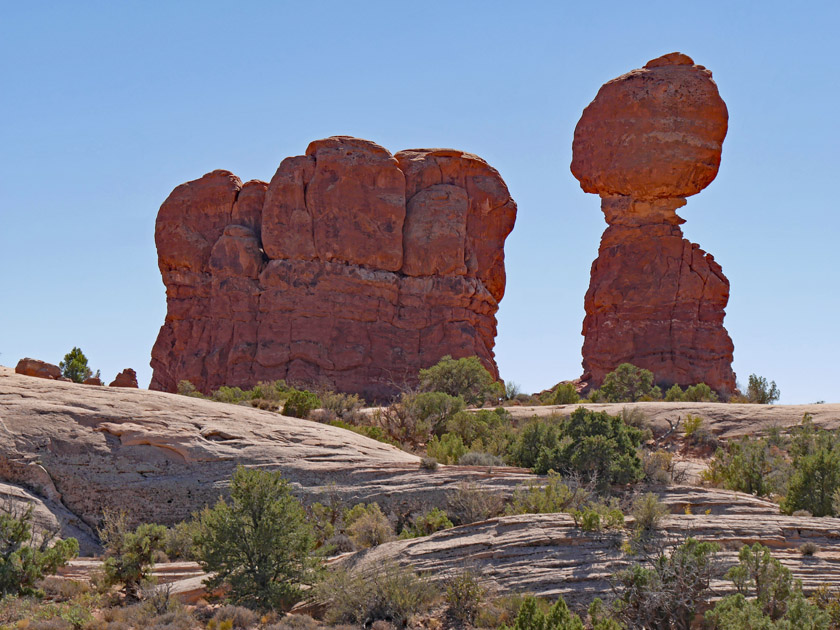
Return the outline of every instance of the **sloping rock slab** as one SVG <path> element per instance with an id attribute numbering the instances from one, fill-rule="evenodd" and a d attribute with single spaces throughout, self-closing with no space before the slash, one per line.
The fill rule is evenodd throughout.
<path id="1" fill-rule="evenodd" d="M 281 471 L 304 501 L 322 500 L 328 492 L 346 501 L 378 501 L 384 508 L 402 511 L 443 503 L 446 494 L 462 481 L 477 480 L 484 489 L 506 492 L 532 476 L 523 471 L 474 467 L 441 467 L 435 471 L 421 470 L 418 457 L 347 430 L 251 408 L 159 392 L 121 388 L 94 388 L 16 375 L 9 368 L 0 368 L 0 479 L 25 487 L 62 505 L 90 526 L 97 526 L 104 510 L 126 510 L 135 521 L 171 524 L 189 517 L 192 512 L 224 495 L 230 478 L 237 464 Z"/>
<path id="2" fill-rule="evenodd" d="M 551 598 L 561 595 L 574 607 L 586 606 L 595 596 L 610 597 L 612 577 L 634 560 L 621 552 L 621 535 L 588 533 L 575 526 L 572 518 L 563 513 L 504 517 L 446 530 L 424 538 L 396 541 L 340 558 L 336 562 L 362 571 L 375 570 L 384 562 L 393 561 L 427 573 L 435 580 L 444 580 L 466 567 L 472 569 L 496 593 L 530 593 Z M 807 592 L 819 586 L 836 584 L 840 578 L 840 519 L 779 516 L 766 515 L 759 519 L 753 514 L 726 514 L 722 515 L 675 515 L 666 519 L 663 526 L 670 540 L 677 544 L 689 536 L 722 544 L 723 566 L 728 567 L 737 562 L 737 551 L 742 545 L 759 542 L 772 548 L 773 554 L 801 580 Z M 812 557 L 802 556 L 796 548 L 805 542 L 815 542 L 822 550 Z M 731 583 L 718 579 L 713 586 L 718 597 L 732 592 Z"/>
<path id="3" fill-rule="evenodd" d="M 508 410 L 519 422 L 534 416 L 542 417 L 554 414 L 567 416 L 577 408 L 582 406 L 595 411 L 603 411 L 618 416 L 624 408 L 640 409 L 659 430 L 669 429 L 669 420 L 674 423 L 690 414 L 702 417 L 710 430 L 720 437 L 727 439 L 764 432 L 774 427 L 785 429 L 799 425 L 806 413 L 811 415 L 815 425 L 828 429 L 840 429 L 840 404 L 772 405 L 721 403 L 645 402 L 631 403 L 585 403 L 566 405 L 509 407 Z"/>

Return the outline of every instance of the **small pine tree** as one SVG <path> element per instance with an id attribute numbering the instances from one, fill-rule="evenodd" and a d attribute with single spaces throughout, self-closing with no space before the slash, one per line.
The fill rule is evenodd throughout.
<path id="1" fill-rule="evenodd" d="M 606 375 L 600 390 L 609 402 L 636 402 L 643 398 L 654 399 L 661 397 L 661 389 L 654 384 L 654 376 L 651 371 L 637 367 L 629 363 L 623 363 Z"/>
<path id="2" fill-rule="evenodd" d="M 208 583 L 211 589 L 227 584 L 231 603 L 261 610 L 287 610 L 302 596 L 301 585 L 313 583 L 318 560 L 310 554 L 315 544 L 314 531 L 299 500 L 293 496 L 288 482 L 278 473 L 240 467 L 236 469 L 231 482 L 230 503 L 220 499 L 213 508 L 206 508 L 200 513 L 198 529 L 195 539 L 199 561 L 205 571 L 213 575 Z"/>
<path id="3" fill-rule="evenodd" d="M 752 373 L 749 377 L 747 396 L 750 402 L 760 404 L 772 404 L 780 399 L 780 391 L 777 387 L 775 381 L 768 382 L 766 378 Z"/>
<path id="4" fill-rule="evenodd" d="M 53 543 L 49 536 L 42 537 L 39 542 L 32 536 L 31 525 L 33 508 L 30 504 L 26 509 L 16 513 L 13 509 L 0 506 L 0 600 L 7 595 L 35 595 L 39 593 L 36 583 L 45 575 L 53 574 L 78 554 L 78 542 L 73 537 Z"/>
<path id="5" fill-rule="evenodd" d="M 79 347 L 73 347 L 71 351 L 65 355 L 59 366 L 63 376 L 77 383 L 80 383 L 94 375 L 88 365 L 88 360 Z M 95 376 L 99 377 L 99 370 Z"/>

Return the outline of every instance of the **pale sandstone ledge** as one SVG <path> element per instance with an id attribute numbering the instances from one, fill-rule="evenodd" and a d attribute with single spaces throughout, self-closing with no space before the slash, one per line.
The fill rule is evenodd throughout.
<path id="1" fill-rule="evenodd" d="M 99 524 L 104 509 L 125 510 L 137 521 L 174 524 L 224 494 L 236 464 L 280 470 L 305 502 L 324 500 L 330 492 L 346 502 L 378 501 L 386 510 L 405 513 L 433 506 L 445 507 L 447 497 L 462 481 L 476 482 L 485 490 L 508 494 L 521 483 L 539 478 L 521 469 L 444 466 L 435 471 L 421 470 L 417 456 L 346 430 L 248 407 L 144 390 L 93 387 L 16 375 L 11 369 L 0 367 L 0 481 L 8 482 L 8 495 L 27 502 L 41 500 L 44 524 L 60 524 L 63 535 L 79 536 L 85 551 L 95 553 L 93 529 Z M 690 412 L 707 418 L 713 430 L 727 437 L 759 431 L 773 425 L 790 426 L 798 424 L 805 409 L 814 414 L 814 422 L 823 426 L 840 426 L 840 405 L 782 406 L 664 403 L 636 403 L 658 424 Z M 688 508 L 694 513 L 778 515 L 778 507 L 769 501 L 725 490 L 678 486 L 659 490 L 660 495 L 676 514 Z M 569 413 L 575 406 L 509 409 L 521 419 L 558 411 Z M 625 405 L 588 405 L 618 414 Z"/>
<path id="2" fill-rule="evenodd" d="M 574 607 L 587 606 L 594 597 L 610 598 L 611 582 L 616 573 L 635 560 L 621 552 L 621 535 L 588 533 L 575 526 L 571 517 L 564 514 L 531 514 L 504 517 L 442 531 L 428 537 L 387 543 L 366 551 L 340 557 L 336 563 L 362 571 L 373 570 L 390 560 L 426 573 L 434 579 L 443 581 L 465 568 L 472 569 L 493 593 L 529 593 L 554 599 L 560 594 Z M 719 543 L 723 549 L 721 556 L 725 568 L 737 562 L 737 551 L 745 544 L 759 542 L 771 548 L 773 555 L 792 571 L 795 578 L 802 580 L 804 589 L 809 593 L 821 585 L 836 585 L 840 579 L 840 519 L 766 515 L 759 518 L 750 513 L 717 515 L 673 515 L 663 521 L 663 534 L 677 544 L 689 536 Z M 713 583 L 715 598 L 734 592 L 731 582 L 720 579 Z M 803 556 L 796 549 L 805 542 L 815 542 L 821 549 L 814 557 Z"/>
<path id="3" fill-rule="evenodd" d="M 799 425 L 806 413 L 811 415 L 815 425 L 828 429 L 840 429 L 840 404 L 768 405 L 717 403 L 651 402 L 631 403 L 580 403 L 572 405 L 533 406 L 509 407 L 508 411 L 519 421 L 536 416 L 543 417 L 555 414 L 567 416 L 578 407 L 584 407 L 596 411 L 603 411 L 618 416 L 624 408 L 640 409 L 658 429 L 668 430 L 670 421 L 674 423 L 690 414 L 702 417 L 710 430 L 719 437 L 726 439 L 765 432 L 776 426 L 783 430 Z"/>
<path id="4" fill-rule="evenodd" d="M 222 495 L 237 464 L 281 471 L 304 501 L 324 500 L 331 492 L 347 502 L 376 501 L 388 510 L 406 511 L 444 503 L 446 494 L 463 481 L 478 481 L 484 489 L 507 493 L 532 475 L 522 469 L 441 466 L 436 472 L 420 469 L 420 458 L 397 448 L 336 427 L 251 408 L 154 391 L 86 386 L 17 375 L 9 368 L 0 368 L 0 480 L 27 488 L 64 507 L 89 526 L 96 527 L 104 510 L 125 510 L 137 521 L 171 524 L 189 517 L 192 512 L 216 501 Z"/>

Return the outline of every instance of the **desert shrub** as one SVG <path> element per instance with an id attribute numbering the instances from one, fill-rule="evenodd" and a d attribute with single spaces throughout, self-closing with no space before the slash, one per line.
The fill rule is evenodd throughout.
<path id="1" fill-rule="evenodd" d="M 651 493 L 647 493 L 638 497 L 634 500 L 631 513 L 635 522 L 635 527 L 638 532 L 649 532 L 659 528 L 661 522 L 670 512 L 667 506 L 661 502 L 655 494 Z"/>
<path id="2" fill-rule="evenodd" d="M 216 629 L 229 622 L 229 627 L 233 629 L 246 630 L 254 626 L 258 623 L 259 619 L 258 615 L 252 610 L 241 606 L 229 605 L 225 605 L 218 609 L 211 620 L 215 622 Z"/>
<path id="3" fill-rule="evenodd" d="M 310 412 L 320 406 L 321 402 L 316 394 L 307 390 L 302 390 L 292 389 L 289 393 L 282 410 L 283 415 L 300 418 L 307 418 Z"/>
<path id="4" fill-rule="evenodd" d="M 439 463 L 434 457 L 427 457 L 429 456 L 421 458 L 420 467 L 423 469 L 432 471 L 437 470 Z"/>
<path id="5" fill-rule="evenodd" d="M 834 514 L 833 498 L 840 486 L 840 451 L 836 449 L 821 448 L 814 453 L 797 458 L 793 465 L 793 471 L 787 493 L 781 504 L 782 512 L 788 514 L 801 510 L 806 510 L 815 516 L 829 516 Z"/>
<path id="6" fill-rule="evenodd" d="M 377 503 L 357 504 L 345 512 L 344 517 L 345 532 L 357 548 L 370 548 L 394 539 L 394 533 L 392 525 Z"/>
<path id="7" fill-rule="evenodd" d="M 493 410 L 487 410 L 483 409 L 476 412 L 460 412 L 451 417 L 446 424 L 446 431 L 460 436 L 464 444 L 471 450 L 502 456 L 507 452 L 510 443 L 514 438 L 511 416 L 506 409 L 500 407 Z"/>
<path id="8" fill-rule="evenodd" d="M 551 416 L 543 419 L 535 418 L 522 427 L 509 449 L 509 461 L 514 465 L 535 469 L 541 451 L 553 449 L 559 444 L 562 418 Z"/>
<path id="9" fill-rule="evenodd" d="M 461 483 L 447 496 L 447 515 L 457 524 L 462 525 L 480 521 L 500 515 L 504 508 L 504 497 L 493 492 L 481 489 L 476 483 Z"/>
<path id="10" fill-rule="evenodd" d="M 360 416 L 360 410 L 365 406 L 365 401 L 356 394 L 349 394 L 337 392 L 327 391 L 321 393 L 319 397 L 321 402 L 322 409 L 326 412 L 329 420 L 340 420 L 346 423 L 357 424 Z"/>
<path id="11" fill-rule="evenodd" d="M 439 392 L 428 392 L 418 393 L 408 392 L 402 394 L 399 400 L 381 410 L 375 415 L 374 420 L 386 433 L 391 438 L 400 444 L 416 447 L 426 442 L 432 434 L 442 433 L 447 421 L 464 409 L 465 402 L 459 397 Z"/>
<path id="12" fill-rule="evenodd" d="M 505 511 L 506 514 L 545 513 L 555 513 L 570 512 L 581 509 L 595 499 L 594 487 L 583 485 L 578 478 L 573 478 L 568 481 L 555 471 L 550 471 L 544 483 L 534 481 L 523 484 L 515 489 L 512 498 Z"/>
<path id="13" fill-rule="evenodd" d="M 580 397 L 573 383 L 559 383 L 547 398 L 546 404 L 559 405 L 573 404 L 579 402 Z"/>
<path id="14" fill-rule="evenodd" d="M 667 485 L 672 482 L 674 470 L 673 454 L 663 449 L 653 451 L 644 451 L 642 458 L 642 463 L 645 479 L 651 483 Z"/>
<path id="15" fill-rule="evenodd" d="M 213 574 L 208 583 L 211 589 L 227 584 L 231 603 L 261 610 L 285 610 L 298 600 L 301 594 L 300 585 L 311 583 L 314 579 L 318 560 L 310 554 L 315 542 L 313 530 L 299 501 L 292 495 L 290 486 L 279 473 L 240 467 L 236 469 L 231 482 L 229 503 L 220 498 L 213 508 L 205 508 L 199 515 L 200 526 L 196 538 L 199 561 L 205 571 Z"/>
<path id="16" fill-rule="evenodd" d="M 364 425 L 358 425 L 350 424 L 342 420 L 332 420 L 329 425 L 348 430 L 378 441 L 395 446 L 401 446 L 397 441 L 389 437 L 386 433 L 380 426 Z"/>
<path id="17" fill-rule="evenodd" d="M 640 480 L 643 476 L 641 461 L 637 452 L 643 435 L 642 431 L 628 426 L 617 416 L 611 416 L 604 412 L 593 412 L 583 408 L 577 408 L 555 433 L 555 443 L 542 443 L 533 468 L 536 473 L 544 474 L 551 470 L 578 473 L 589 479 L 595 479 L 602 487 L 615 483 L 630 483 Z"/>
<path id="18" fill-rule="evenodd" d="M 570 513 L 576 525 L 586 532 L 601 532 L 607 530 L 615 530 L 623 528 L 624 524 L 624 515 L 620 509 L 615 498 L 609 502 L 599 501 L 592 502 L 585 505 L 580 509 L 574 510 Z"/>
<path id="19" fill-rule="evenodd" d="M 323 627 L 311 617 L 306 615 L 289 614 L 277 623 L 265 626 L 263 630 L 318 630 Z"/>
<path id="20" fill-rule="evenodd" d="M 504 393 L 503 398 L 507 401 L 516 400 L 522 393 L 519 385 L 514 382 L 510 381 L 503 381 L 504 387 Z"/>
<path id="21" fill-rule="evenodd" d="M 436 365 L 419 371 L 420 390 L 428 392 L 442 392 L 454 397 L 461 397 L 467 405 L 480 405 L 489 400 L 498 400 L 504 393 L 502 384 L 495 381 L 493 377 L 484 367 L 476 356 L 467 357 L 455 360 L 447 354 Z"/>
<path id="22" fill-rule="evenodd" d="M 696 432 L 702 428 L 704 421 L 702 417 L 689 414 L 686 417 L 683 425 L 685 437 L 690 439 Z"/>
<path id="23" fill-rule="evenodd" d="M 121 584 L 127 599 L 136 600 L 142 583 L 148 579 L 157 553 L 163 550 L 167 531 L 165 526 L 145 523 L 138 525 L 133 531 L 129 528 L 127 516 L 124 512 L 117 513 L 111 512 L 105 514 L 103 526 L 99 531 L 99 535 L 105 549 L 103 564 L 105 583 L 110 585 Z"/>
<path id="24" fill-rule="evenodd" d="M 182 380 L 178 382 L 177 389 L 177 393 L 181 395 L 200 398 L 204 398 L 204 395 L 188 380 Z"/>
<path id="25" fill-rule="evenodd" d="M 688 387 L 685 391 L 683 400 L 689 402 L 716 402 L 718 398 L 717 394 L 709 386 L 704 383 L 700 383 Z"/>
<path id="26" fill-rule="evenodd" d="M 766 439 L 754 439 L 744 436 L 739 441 L 731 442 L 724 448 L 718 448 L 707 469 L 703 474 L 704 480 L 718 486 L 760 496 L 778 493 L 782 493 L 788 481 L 790 466 L 779 449 L 770 445 Z"/>
<path id="27" fill-rule="evenodd" d="M 197 532 L 197 524 L 193 521 L 183 521 L 167 529 L 163 546 L 163 551 L 170 560 L 184 559 L 182 560 L 194 560 L 196 556 L 195 552 L 194 537 Z"/>
<path id="28" fill-rule="evenodd" d="M 441 530 L 453 527 L 453 523 L 448 517 L 445 511 L 436 507 L 413 518 L 410 525 L 404 528 L 400 534 L 400 538 L 413 538 L 427 536 Z"/>
<path id="29" fill-rule="evenodd" d="M 614 588 L 617 596 L 614 606 L 617 618 L 630 628 L 669 629 L 689 630 L 699 607 L 709 599 L 711 580 L 719 575 L 716 554 L 720 548 L 717 544 L 688 538 L 668 555 L 662 552 L 642 563 L 635 564 L 618 574 Z"/>
<path id="30" fill-rule="evenodd" d="M 751 374 L 748 381 L 747 396 L 749 402 L 759 404 L 771 404 L 777 401 L 780 397 L 780 392 L 776 385 L 775 381 L 768 382 L 766 378 L 755 374 Z"/>
<path id="31" fill-rule="evenodd" d="M 367 573 L 351 573 L 341 570 L 334 571 L 317 589 L 319 598 L 327 602 L 325 618 L 330 623 L 352 623 L 364 627 L 370 627 L 373 622 L 379 620 L 388 621 L 398 627 L 405 627 L 411 616 L 426 611 L 439 596 L 438 588 L 430 581 L 419 576 L 410 568 L 404 568 L 392 562 L 386 563 Z"/>
<path id="32" fill-rule="evenodd" d="M 420 425 L 426 427 L 425 433 L 439 435 L 443 433 L 448 421 L 465 409 L 465 401 L 459 396 L 454 396 L 441 392 L 421 392 L 409 397 L 407 403 L 410 412 Z"/>
<path id="33" fill-rule="evenodd" d="M 654 375 L 648 370 L 639 368 L 629 363 L 623 363 L 614 370 L 606 375 L 600 391 L 608 402 L 634 402 L 644 399 L 655 399 L 661 397 L 661 391 L 654 383 Z"/>
<path id="34" fill-rule="evenodd" d="M 519 609 L 517 616 L 513 625 L 509 630 L 584 630 L 584 625 L 581 619 L 569 610 L 562 596 L 557 599 L 557 602 L 545 613 L 535 597 L 526 597 Z"/>
<path id="35" fill-rule="evenodd" d="M 641 408 L 626 406 L 622 408 L 620 416 L 625 425 L 641 430 L 643 434 L 642 440 L 646 440 L 652 438 L 652 425 L 650 420 L 646 413 Z"/>
<path id="36" fill-rule="evenodd" d="M 797 629 L 828 630 L 830 621 L 829 615 L 814 604 L 805 599 L 801 591 L 801 584 L 793 579 L 789 570 L 771 555 L 769 549 L 756 542 L 752 547 L 746 545 L 739 551 L 739 563 L 728 571 L 725 577 L 733 582 L 739 593 L 722 598 L 705 616 L 707 626 L 715 630 L 728 630 L 734 628 L 759 628 L 772 630 Z"/>
<path id="37" fill-rule="evenodd" d="M 804 556 L 812 556 L 819 552 L 819 546 L 812 542 L 806 542 L 799 546 L 798 551 Z"/>
<path id="38" fill-rule="evenodd" d="M 488 590 L 482 586 L 476 573 L 468 569 L 463 569 L 447 580 L 445 596 L 448 614 L 462 624 L 473 624 Z"/>
<path id="39" fill-rule="evenodd" d="M 463 455 L 467 452 L 467 448 L 459 435 L 450 433 L 444 433 L 440 438 L 433 436 L 426 445 L 426 449 L 428 456 L 434 458 L 441 463 L 446 464 L 455 464 L 459 459 Z"/>
<path id="40" fill-rule="evenodd" d="M 685 393 L 679 385 L 675 383 L 666 392 L 664 398 L 664 402 L 681 402 L 685 400 Z"/>
<path id="41" fill-rule="evenodd" d="M 26 508 L 16 509 L 9 504 L 0 506 L 0 599 L 7 595 L 35 595 L 41 593 L 35 584 L 46 575 L 53 574 L 78 554 L 78 541 L 73 538 L 62 540 L 56 540 L 50 535 L 35 536 L 32 529 L 33 508 L 30 504 Z"/>
<path id="42" fill-rule="evenodd" d="M 68 378 L 73 382 L 80 383 L 94 375 L 88 365 L 88 360 L 79 347 L 73 347 L 70 352 L 65 355 L 62 361 L 60 361 L 58 366 L 61 371 L 63 377 Z M 95 376 L 100 378 L 100 373 L 97 369 Z"/>
<path id="43" fill-rule="evenodd" d="M 461 455 L 458 461 L 458 465 L 469 466 L 485 466 L 489 467 L 504 466 L 504 462 L 500 457 L 488 453 L 471 451 Z"/>

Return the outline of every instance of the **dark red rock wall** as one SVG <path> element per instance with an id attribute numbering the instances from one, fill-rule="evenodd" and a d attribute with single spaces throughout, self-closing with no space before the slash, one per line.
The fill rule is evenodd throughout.
<path id="1" fill-rule="evenodd" d="M 730 284 L 713 257 L 683 237 L 676 210 L 687 203 L 684 197 L 698 193 L 717 176 L 729 116 L 709 71 L 680 53 L 672 53 L 605 84 L 584 112 L 575 131 L 571 169 L 585 191 L 601 195 L 601 208 L 609 225 L 602 238 L 598 257 L 592 265 L 590 286 L 585 298 L 583 380 L 591 387 L 601 386 L 605 375 L 625 361 L 652 371 L 660 383 L 686 385 L 704 382 L 725 396 L 734 390 L 733 344 L 723 324 Z"/>
<path id="2" fill-rule="evenodd" d="M 457 151 L 436 149 L 404 151 L 394 156 L 373 142 L 347 137 L 335 137 L 311 143 L 305 155 L 284 159 L 269 185 L 255 180 L 244 184 L 228 171 L 217 171 L 176 188 L 160 209 L 155 230 L 159 264 L 167 292 L 167 317 L 152 352 L 152 389 L 175 391 L 180 380 L 188 380 L 205 392 L 225 385 L 249 387 L 262 380 L 284 379 L 293 383 L 325 386 L 379 400 L 393 394 L 396 388 L 444 355 L 477 356 L 496 375 L 493 351 L 498 305 L 504 293 L 504 242 L 514 225 L 516 206 L 498 172 L 478 157 Z"/>

